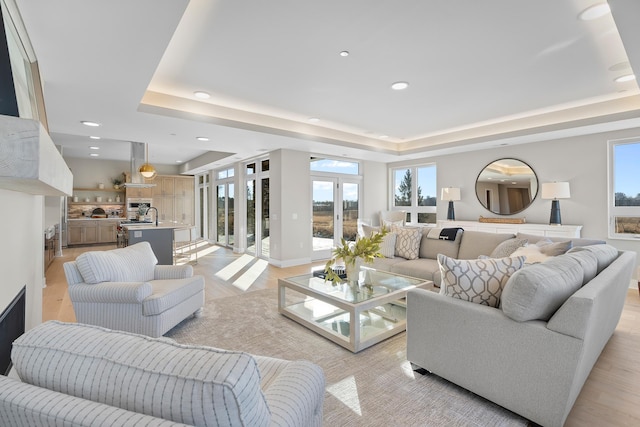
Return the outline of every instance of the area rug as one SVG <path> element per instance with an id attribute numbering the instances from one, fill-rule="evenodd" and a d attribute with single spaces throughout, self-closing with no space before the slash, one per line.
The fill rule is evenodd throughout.
<path id="1" fill-rule="evenodd" d="M 354 354 L 277 313 L 277 290 L 270 289 L 246 293 L 240 296 L 208 300 L 203 317 L 185 320 L 166 335 L 181 343 L 204 345 L 290 360 L 299 359 L 310 360 L 323 368 L 327 381 L 323 424 L 327 426 L 528 426 L 527 420 L 480 397 L 434 375 L 422 375 L 414 372 L 406 358 L 406 334 L 402 333 L 358 353 Z"/>

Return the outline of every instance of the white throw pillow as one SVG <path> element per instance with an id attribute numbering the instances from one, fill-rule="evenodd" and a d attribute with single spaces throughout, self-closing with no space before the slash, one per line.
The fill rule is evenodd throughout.
<path id="1" fill-rule="evenodd" d="M 438 260 L 442 279 L 440 290 L 441 294 L 468 301 L 493 307 L 499 307 L 502 291 L 510 277 L 524 265 L 524 257 L 487 258 L 472 260 L 462 260 L 451 258 L 439 253 Z"/>
<path id="2" fill-rule="evenodd" d="M 76 264 L 86 284 L 94 284 L 104 282 L 141 282 L 153 280 L 155 267 L 158 261 L 148 241 L 143 241 L 127 247 L 123 248 L 106 251 L 92 251 L 83 253 L 76 258 Z"/>
<path id="3" fill-rule="evenodd" d="M 541 247 L 534 244 L 529 244 L 518 248 L 509 256 L 514 257 L 525 257 L 525 264 L 535 264 L 543 262 L 552 257 L 541 252 Z"/>
<path id="4" fill-rule="evenodd" d="M 213 426 L 223 425 L 268 426 L 270 419 L 269 409 L 260 386 L 260 375 L 256 361 L 250 354 L 222 350 L 200 346 L 182 345 L 159 339 L 87 325 L 50 321 L 33 328 L 13 343 L 12 359 L 23 382 L 81 398 L 188 425 Z"/>
<path id="5" fill-rule="evenodd" d="M 382 242 L 380 246 L 380 253 L 386 258 L 394 258 L 395 252 L 396 241 L 397 237 L 395 233 L 387 233 L 384 237 Z"/>

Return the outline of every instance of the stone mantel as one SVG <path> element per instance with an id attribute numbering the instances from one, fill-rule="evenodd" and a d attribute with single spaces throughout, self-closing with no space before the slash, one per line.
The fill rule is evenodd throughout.
<path id="1" fill-rule="evenodd" d="M 55 196 L 72 195 L 73 181 L 73 175 L 45 129 L 39 121 L 3 115 L 0 115 L 0 188 L 30 194 Z"/>
<path id="2" fill-rule="evenodd" d="M 504 223 L 487 223 L 475 221 L 437 220 L 437 226 L 441 228 L 456 227 L 460 227 L 466 230 L 482 231 L 496 233 L 511 233 L 515 234 L 519 232 L 527 234 L 539 235 L 549 237 L 558 237 L 577 238 L 581 237 L 581 233 L 582 225 L 558 225 L 525 223 L 512 224 Z"/>

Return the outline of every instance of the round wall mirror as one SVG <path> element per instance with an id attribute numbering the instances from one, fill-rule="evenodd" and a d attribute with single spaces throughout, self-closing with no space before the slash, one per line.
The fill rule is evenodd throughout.
<path id="1" fill-rule="evenodd" d="M 494 214 L 503 215 L 511 215 L 521 212 L 531 204 L 537 195 L 539 183 L 536 174 L 528 164 L 519 160 L 511 158 L 503 158 L 495 161 L 486 166 L 480 173 L 476 181 L 476 195 L 481 205 Z"/>

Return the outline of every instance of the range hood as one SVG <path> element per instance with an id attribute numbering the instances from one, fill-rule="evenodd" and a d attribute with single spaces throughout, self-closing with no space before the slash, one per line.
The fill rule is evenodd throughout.
<path id="1" fill-rule="evenodd" d="M 139 171 L 140 167 L 146 162 L 145 157 L 145 153 L 146 143 L 131 142 L 131 170 L 130 172 L 131 182 L 124 183 L 123 187 L 134 188 L 148 188 L 155 187 L 157 184 L 147 183 Z"/>

